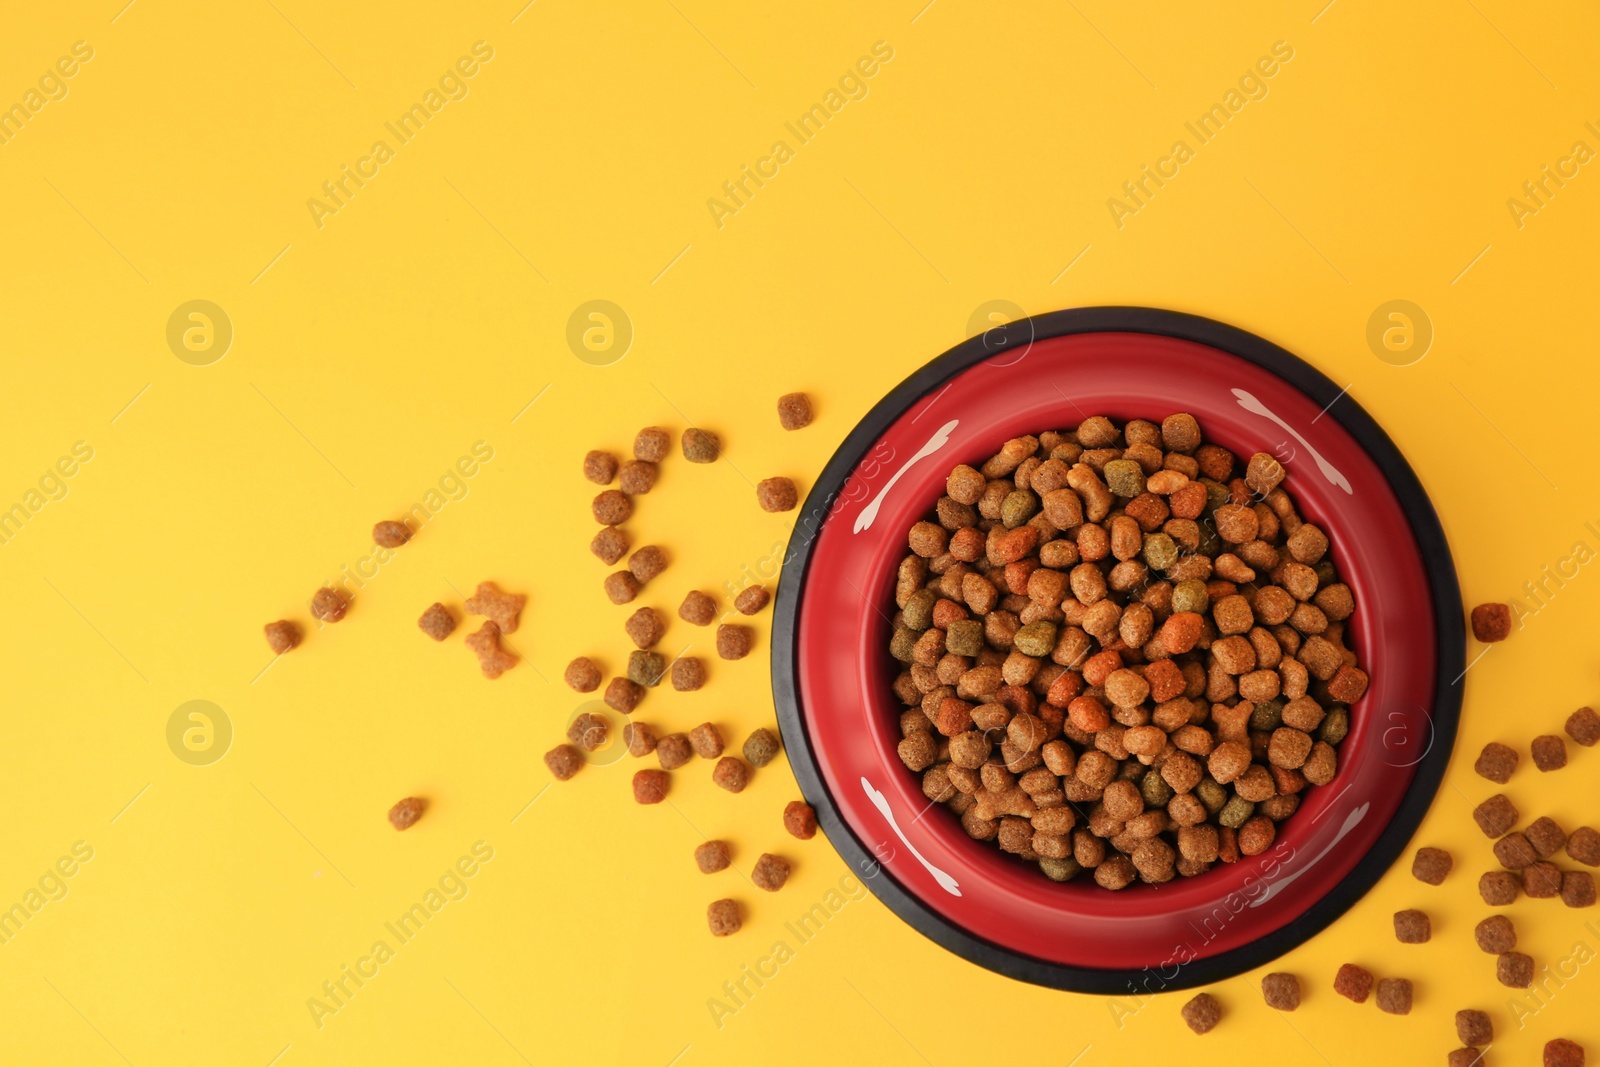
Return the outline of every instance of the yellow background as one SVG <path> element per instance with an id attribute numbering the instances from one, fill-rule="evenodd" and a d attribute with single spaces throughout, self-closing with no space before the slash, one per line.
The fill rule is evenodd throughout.
<path id="1" fill-rule="evenodd" d="M 1600 1053 L 1600 967 L 1584 966 L 1522 1030 L 1471 935 L 1489 849 L 1467 814 L 1491 789 L 1470 768 L 1484 741 L 1526 742 L 1600 696 L 1596 579 L 1585 570 L 1472 670 L 1456 761 L 1418 840 L 1454 850 L 1458 873 L 1436 890 L 1397 869 L 1331 929 L 1275 965 L 1303 976 L 1305 1005 L 1282 1018 L 1262 1006 L 1254 973 L 1217 985 L 1228 1018 L 1205 1040 L 1182 1030 L 1179 993 L 1124 1007 L 1011 983 L 943 953 L 870 898 L 851 902 L 737 1014 L 715 1026 L 706 1004 L 847 873 L 825 841 L 785 838 L 778 814 L 798 790 L 781 760 L 737 797 L 715 790 L 701 761 L 676 776 L 670 806 L 636 807 L 624 762 L 551 788 L 541 760 L 579 704 L 559 675 L 577 653 L 621 667 L 625 614 L 602 597 L 579 458 L 591 446 L 624 450 L 639 426 L 705 424 L 724 435 L 726 461 L 703 468 L 672 459 L 629 529 L 673 555 L 640 602 L 672 610 L 688 588 L 716 589 L 768 556 L 788 524 L 754 508 L 750 482 L 779 473 L 809 482 L 865 410 L 910 371 L 966 335 L 975 308 L 1000 299 L 1032 312 L 1104 302 L 1156 304 L 1230 321 L 1289 347 L 1348 388 L 1398 441 L 1440 508 L 1469 601 L 1510 598 L 1594 534 L 1594 301 L 1600 184 L 1591 162 L 1519 229 L 1505 202 L 1600 124 L 1593 6 L 1474 0 L 1213 5 L 895 3 L 776 6 L 673 0 L 343 6 L 289 0 L 13 5 L 0 19 L 0 104 L 20 99 L 79 39 L 95 54 L 0 152 L 5 254 L 0 265 L 0 504 L 17 503 L 78 440 L 95 454 L 0 552 L 5 739 L 0 748 L 0 905 L 18 901 L 79 840 L 95 854 L 0 952 L 0 1062 L 77 1064 L 968 1063 L 998 1055 L 1085 1066 L 1143 1061 L 1444 1062 L 1457 1007 L 1491 1009 L 1500 1035 L 1492 1062 L 1533 1062 L 1544 1039 L 1566 1033 Z M 306 621 L 309 593 L 370 551 L 369 525 L 416 503 L 479 440 L 494 457 L 361 594 L 348 618 L 272 666 L 259 627 L 282 615 Z M 419 610 L 488 578 L 529 595 L 514 671 L 490 684 L 457 637 L 437 647 L 414 629 Z M 766 613 L 755 656 L 714 666 L 702 693 L 652 692 L 639 717 L 678 730 L 710 718 L 736 739 L 772 720 Z M 319 1029 L 306 1005 L 480 839 L 495 851 L 453 901 Z M 321 229 L 307 204 L 480 39 L 494 58 Z M 1105 202 L 1160 157 L 1279 40 L 1294 58 L 1121 229 Z M 1507 790 L 1526 813 L 1594 823 L 1599 753 L 1576 749 L 1565 772 L 1520 770 Z M 1509 910 L 1541 964 L 1600 944 L 1590 913 L 1524 899 Z M 624 307 L 636 334 L 626 357 L 605 367 L 579 361 L 564 339 L 573 308 L 597 297 Z M 216 702 L 234 726 L 232 750 L 210 767 L 180 763 L 165 742 L 172 710 L 193 698 Z M 197 297 L 225 308 L 236 337 L 220 363 L 188 366 L 165 343 L 168 315 Z M 1367 318 L 1392 298 L 1417 302 L 1436 330 L 1425 359 L 1394 367 L 1368 349 Z M 1346 959 L 1417 982 L 1417 1010 L 1400 1019 L 1334 997 L 1330 976 Z M 809 145 L 785 130 L 881 40 L 894 55 Z M 782 138 L 797 150 L 775 178 L 719 229 L 705 202 Z M 756 893 L 742 874 L 766 848 L 793 858 L 796 874 L 779 895 Z M 746 902 L 746 929 L 725 941 L 706 936 L 704 904 L 726 894 Z M 739 869 L 701 877 L 689 855 L 703 833 L 733 840 Z M 800 434 L 777 429 L 774 397 L 808 389 L 820 417 Z M 1415 905 L 1434 915 L 1432 944 L 1397 945 L 1389 914 Z M 423 823 L 398 836 L 383 812 L 408 793 L 432 800 Z M 665 645 L 708 654 L 707 634 L 674 620 Z"/>

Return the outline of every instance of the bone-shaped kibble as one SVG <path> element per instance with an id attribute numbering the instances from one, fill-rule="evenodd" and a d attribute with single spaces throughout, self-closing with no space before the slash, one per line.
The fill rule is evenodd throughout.
<path id="1" fill-rule="evenodd" d="M 478 585 L 475 595 L 466 599 L 465 606 L 468 612 L 489 618 L 496 624 L 500 633 L 509 634 L 515 632 L 518 625 L 518 616 L 526 601 L 525 595 L 504 593 L 492 582 L 483 582 Z"/>
<path id="2" fill-rule="evenodd" d="M 490 619 L 478 631 L 465 638 L 465 644 L 479 656 L 482 671 L 485 677 L 492 680 L 497 678 L 517 662 L 516 656 L 501 649 L 499 641 L 501 633 L 499 626 Z"/>

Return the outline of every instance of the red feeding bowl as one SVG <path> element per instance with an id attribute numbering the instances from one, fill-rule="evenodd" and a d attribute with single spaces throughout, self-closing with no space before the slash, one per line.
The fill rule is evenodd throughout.
<path id="1" fill-rule="evenodd" d="M 875 407 L 842 444 L 811 492 L 791 540 L 775 610 L 773 657 L 775 693 L 783 737 L 804 792 L 832 844 L 892 910 L 939 944 L 991 970 L 1041 985 L 1102 994 L 1184 988 L 1244 972 L 1280 955 L 1327 926 L 1366 892 L 1402 852 L 1437 790 L 1453 743 L 1461 701 L 1465 633 L 1459 589 L 1441 525 L 1417 479 L 1389 438 L 1339 386 L 1291 354 L 1260 338 L 1211 320 L 1155 309 L 1109 307 L 1064 311 L 1021 320 L 959 345 L 914 374 Z M 1372 683 L 1353 707 L 1334 782 L 1308 791 L 1267 852 L 1190 877 L 1111 893 L 1085 877 L 1059 884 L 989 843 L 969 839 L 950 810 L 929 803 L 897 755 L 899 703 L 890 686 L 899 668 L 888 655 L 895 575 L 911 525 L 929 513 L 956 463 L 979 464 L 1011 437 L 1075 425 L 1089 415 L 1157 420 L 1180 410 L 1196 415 L 1206 437 L 1243 457 L 1262 450 L 1280 457 L 1300 513 L 1329 533 L 1334 561 L 1358 602 L 1345 631 Z"/>

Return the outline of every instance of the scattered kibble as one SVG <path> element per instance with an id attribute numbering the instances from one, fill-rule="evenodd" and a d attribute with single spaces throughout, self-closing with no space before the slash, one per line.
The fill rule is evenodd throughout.
<path id="1" fill-rule="evenodd" d="M 1510 951 L 1498 955 L 1496 965 L 1496 975 L 1501 984 L 1513 988 L 1528 988 L 1532 985 L 1534 970 L 1534 962 L 1531 957 L 1523 953 Z"/>
<path id="2" fill-rule="evenodd" d="M 1431 920 L 1426 913 L 1414 908 L 1395 912 L 1393 919 L 1396 938 L 1399 942 L 1409 944 L 1419 944 L 1428 942 L 1431 937 Z"/>
<path id="3" fill-rule="evenodd" d="M 1521 882 L 1517 875 L 1508 871 L 1489 871 L 1480 876 L 1479 885 L 1480 896 L 1485 903 L 1491 906 L 1505 906 L 1514 902 L 1520 894 Z"/>
<path id="4" fill-rule="evenodd" d="M 630 542 L 627 534 L 616 526 L 604 526 L 593 538 L 590 545 L 591 552 L 609 566 L 614 565 L 626 554 Z"/>
<path id="5" fill-rule="evenodd" d="M 1376 1003 L 1379 1010 L 1396 1015 L 1405 1015 L 1410 1013 L 1413 1003 L 1413 983 L 1407 978 L 1382 978 L 1377 983 Z"/>
<path id="6" fill-rule="evenodd" d="M 1373 984 L 1373 975 L 1365 969 L 1352 963 L 1347 963 L 1341 966 L 1335 977 L 1334 986 L 1336 992 L 1356 1003 L 1364 1003 L 1370 994 Z"/>
<path id="7" fill-rule="evenodd" d="M 659 463 L 665 459 L 670 449 L 672 435 L 666 430 L 659 427 L 648 427 L 638 432 L 633 445 L 633 452 L 636 460 L 653 463 Z"/>
<path id="8" fill-rule="evenodd" d="M 655 751 L 660 767 L 665 770 L 674 770 L 689 762 L 693 755 L 693 748 L 687 736 L 682 733 L 674 733 L 661 737 L 658 741 Z"/>
<path id="9" fill-rule="evenodd" d="M 701 873 L 713 873 L 726 869 L 731 863 L 731 848 L 726 842 L 719 840 L 708 840 L 695 847 L 694 858 Z"/>
<path id="10" fill-rule="evenodd" d="M 1565 845 L 1567 856 L 1590 867 L 1600 866 L 1600 832 L 1588 826 L 1577 827 L 1568 837 Z"/>
<path id="11" fill-rule="evenodd" d="M 1474 938 L 1479 948 L 1486 953 L 1497 955 L 1513 950 L 1518 942 L 1514 925 L 1509 917 L 1502 915 L 1494 915 L 1479 922 L 1474 931 Z"/>
<path id="12" fill-rule="evenodd" d="M 620 491 L 631 497 L 647 494 L 653 489 L 658 470 L 655 463 L 635 459 L 622 464 L 618 474 Z"/>
<path id="13" fill-rule="evenodd" d="M 657 740 L 653 728 L 645 723 L 631 721 L 623 725 L 623 741 L 630 755 L 637 758 L 648 755 L 657 749 Z"/>
<path id="14" fill-rule="evenodd" d="M 1520 759 L 1519 753 L 1511 747 L 1499 742 L 1489 742 L 1483 749 L 1474 766 L 1476 773 L 1489 780 L 1502 785 L 1508 782 Z"/>
<path id="15" fill-rule="evenodd" d="M 665 658 L 658 653 L 644 650 L 637 650 L 630 653 L 628 661 L 627 672 L 628 679 L 636 684 L 652 689 L 659 684 L 667 669 Z"/>
<path id="16" fill-rule="evenodd" d="M 397 548 L 408 542 L 412 535 L 412 531 L 403 523 L 391 520 L 385 520 L 377 523 L 373 528 L 372 534 L 374 542 L 381 547 L 391 549 Z"/>
<path id="17" fill-rule="evenodd" d="M 1563 874 L 1555 865 L 1546 861 L 1541 861 L 1531 864 L 1522 870 L 1523 891 L 1532 899 L 1549 899 L 1559 896 L 1562 890 Z"/>
<path id="18" fill-rule="evenodd" d="M 781 396 L 776 403 L 780 424 L 784 430 L 797 430 L 810 424 L 813 419 L 813 409 L 809 396 L 802 392 L 793 392 Z"/>
<path id="19" fill-rule="evenodd" d="M 1503 603 L 1486 603 L 1474 607 L 1471 612 L 1471 627 L 1476 638 L 1481 642 L 1490 643 L 1504 640 L 1511 631 L 1512 616 L 1509 606 Z"/>
<path id="20" fill-rule="evenodd" d="M 414 825 L 421 817 L 426 807 L 425 800 L 415 797 L 407 797 L 396 803 L 388 812 L 388 819 L 393 827 L 397 830 L 402 831 Z"/>
<path id="21" fill-rule="evenodd" d="M 638 582 L 646 583 L 664 571 L 668 562 L 665 552 L 658 546 L 651 545 L 642 547 L 633 553 L 628 562 L 628 568 Z"/>
<path id="22" fill-rule="evenodd" d="M 1566 845 L 1567 836 L 1558 823 L 1546 815 L 1534 821 L 1523 832 L 1540 859 L 1548 859 Z"/>
<path id="23" fill-rule="evenodd" d="M 681 443 L 683 455 L 689 462 L 705 464 L 713 462 L 720 456 L 720 440 L 715 433 L 699 428 L 692 428 L 685 431 Z"/>
<path id="24" fill-rule="evenodd" d="M 1413 876 L 1426 884 L 1437 886 L 1443 883 L 1453 867 L 1453 857 L 1448 851 L 1434 847 L 1421 847 L 1415 854 L 1412 867 Z"/>
<path id="25" fill-rule="evenodd" d="M 775 892 L 783 887 L 789 876 L 791 868 L 789 863 L 781 857 L 765 852 L 759 858 L 752 872 L 751 879 L 757 887 L 770 892 Z"/>
<path id="26" fill-rule="evenodd" d="M 478 656 L 483 675 L 490 680 L 496 679 L 517 663 L 517 657 L 499 647 L 501 631 L 493 620 L 486 620 L 480 629 L 466 638 L 466 645 Z"/>
<path id="27" fill-rule="evenodd" d="M 750 585 L 737 595 L 734 602 L 734 606 L 740 613 L 748 616 L 757 614 L 770 602 L 770 593 L 761 585 Z"/>
<path id="28" fill-rule="evenodd" d="M 591 692 L 598 688 L 602 678 L 601 669 L 594 661 L 586 657 L 577 657 L 569 663 L 564 673 L 564 680 L 569 687 L 578 692 L 585 693 Z"/>
<path id="29" fill-rule="evenodd" d="M 1565 731 L 1572 740 L 1583 747 L 1591 747 L 1600 742 L 1600 716 L 1592 707 L 1582 707 L 1575 712 L 1565 721 Z"/>
<path id="30" fill-rule="evenodd" d="M 615 479 L 619 464 L 617 457 L 612 453 L 601 450 L 592 450 L 587 453 L 583 462 L 583 474 L 589 481 L 602 486 L 608 485 Z"/>
<path id="31" fill-rule="evenodd" d="M 1459 1040 L 1466 1046 L 1485 1046 L 1492 1043 L 1494 1033 L 1492 1020 L 1487 1012 L 1477 1009 L 1463 1009 L 1456 1012 L 1455 1023 Z"/>
<path id="32" fill-rule="evenodd" d="M 678 691 L 692 691 L 700 689 L 704 684 L 707 676 L 704 662 L 694 657 L 682 657 L 672 663 L 671 676 L 674 689 Z"/>
<path id="33" fill-rule="evenodd" d="M 1482 1050 L 1472 1047 L 1465 1047 L 1450 1051 L 1447 1058 L 1447 1067 L 1486 1067 Z"/>
<path id="34" fill-rule="evenodd" d="M 793 481 L 785 477 L 774 477 L 762 480 L 756 487 L 758 503 L 763 510 L 772 513 L 786 512 L 794 509 L 798 503 L 798 492 Z"/>
<path id="35" fill-rule="evenodd" d="M 582 756 L 575 747 L 569 744 L 562 744 L 546 753 L 543 761 L 556 779 L 562 781 L 568 780 L 580 770 L 584 763 Z"/>
<path id="36" fill-rule="evenodd" d="M 778 739 L 769 729 L 762 727 L 753 731 L 744 744 L 742 750 L 745 759 L 756 768 L 766 767 L 776 756 L 780 748 Z"/>
<path id="37" fill-rule="evenodd" d="M 1542 735 L 1533 739 L 1530 747 L 1534 764 L 1543 773 L 1563 768 L 1567 761 L 1566 744 L 1559 735 Z"/>
<path id="38" fill-rule="evenodd" d="M 802 801 L 791 801 L 786 805 L 783 815 L 783 822 L 786 830 L 795 837 L 802 840 L 808 840 L 815 836 L 817 828 L 816 814 L 813 808 Z"/>
<path id="39" fill-rule="evenodd" d="M 617 489 L 607 489 L 596 495 L 591 504 L 593 519 L 604 526 L 617 526 L 628 520 L 632 513 L 632 503 L 627 495 Z"/>
<path id="40" fill-rule="evenodd" d="M 696 755 L 705 759 L 715 759 L 722 755 L 724 747 L 723 738 L 715 725 L 708 721 L 693 728 L 688 735 L 690 743 Z"/>
<path id="41" fill-rule="evenodd" d="M 568 741 L 587 752 L 594 752 L 605 744 L 609 731 L 609 724 L 606 719 L 592 713 L 584 712 L 575 717 L 567 732 Z"/>
<path id="42" fill-rule="evenodd" d="M 471 614 L 486 617 L 494 622 L 502 634 L 513 634 L 518 626 L 520 613 L 527 600 L 526 595 L 505 593 L 492 582 L 479 583 L 474 595 L 465 601 L 466 610 Z"/>
<path id="43" fill-rule="evenodd" d="M 1499 838 L 1508 832 L 1518 821 L 1519 811 L 1505 794 L 1495 794 L 1480 804 L 1473 812 L 1473 817 L 1482 832 L 1489 838 Z"/>
<path id="44" fill-rule="evenodd" d="M 659 642 L 666 631 L 666 623 L 653 608 L 645 607 L 637 610 L 624 624 L 624 629 L 628 636 L 639 649 L 649 649 Z"/>
<path id="45" fill-rule="evenodd" d="M 723 756 L 714 767 L 712 777 L 714 784 L 732 793 L 740 793 L 749 782 L 750 768 L 744 761 L 735 756 Z"/>
<path id="46" fill-rule="evenodd" d="M 692 625 L 705 626 L 715 620 L 718 612 L 716 601 L 709 594 L 696 590 L 687 594 L 679 609 L 679 617 Z"/>
<path id="47" fill-rule="evenodd" d="M 707 911 L 708 925 L 712 936 L 723 937 L 736 933 L 742 926 L 738 904 L 732 899 L 721 899 L 709 905 Z"/>
<path id="48" fill-rule="evenodd" d="M 1584 1047 L 1568 1038 L 1556 1038 L 1547 1042 L 1543 1051 L 1543 1067 L 1584 1067 L 1586 1060 L 1586 1053 Z"/>
<path id="49" fill-rule="evenodd" d="M 1505 836 L 1495 843 L 1493 851 L 1500 864 L 1509 870 L 1522 870 L 1537 861 L 1539 855 L 1523 833 L 1515 832 Z"/>
<path id="50" fill-rule="evenodd" d="M 418 626 L 423 632 L 436 641 L 443 641 L 455 631 L 457 622 L 453 614 L 442 603 L 436 602 L 428 607 L 418 619 Z"/>
<path id="51" fill-rule="evenodd" d="M 301 632 L 299 626 L 288 620 L 279 620 L 266 625 L 263 629 L 267 643 L 274 654 L 281 655 L 297 647 L 301 640 Z"/>
<path id="52" fill-rule="evenodd" d="M 665 799 L 669 788 L 670 777 L 665 770 L 646 768 L 638 771 L 633 776 L 632 785 L 634 798 L 637 803 L 644 805 L 658 804 Z"/>
<path id="53" fill-rule="evenodd" d="M 645 688 L 625 677 L 616 677 L 609 682 L 602 698 L 606 705 L 623 714 L 630 714 L 642 700 L 645 693 Z"/>
<path id="54" fill-rule="evenodd" d="M 1298 977 L 1292 974 L 1280 972 L 1273 972 L 1264 976 L 1261 983 L 1263 996 L 1268 1006 L 1280 1011 L 1293 1011 L 1298 1008 L 1300 1001 L 1300 985 Z"/>
<path id="55" fill-rule="evenodd" d="M 311 612 L 317 619 L 331 623 L 336 623 L 344 618 L 348 610 L 349 602 L 340 592 L 330 587 L 323 587 L 314 594 L 311 603 Z"/>
<path id="56" fill-rule="evenodd" d="M 1596 886 L 1593 875 L 1585 871 L 1567 871 L 1562 873 L 1560 897 L 1567 906 L 1575 908 L 1589 907 L 1596 903 Z"/>
<path id="57" fill-rule="evenodd" d="M 748 627 L 735 624 L 721 624 L 716 631 L 716 649 L 719 657 L 725 660 L 738 660 L 744 658 L 751 650 L 754 640 L 753 631 Z"/>
<path id="58" fill-rule="evenodd" d="M 1203 992 L 1190 999 L 1181 1009 L 1181 1014 L 1184 1021 L 1195 1034 L 1202 1035 L 1211 1031 L 1221 1019 L 1223 1012 L 1220 1004 L 1212 994 Z"/>
<path id="59" fill-rule="evenodd" d="M 620 605 L 628 603 L 636 598 L 641 588 L 640 583 L 630 571 L 625 570 L 612 573 L 605 578 L 603 586 L 608 599 L 614 604 Z"/>

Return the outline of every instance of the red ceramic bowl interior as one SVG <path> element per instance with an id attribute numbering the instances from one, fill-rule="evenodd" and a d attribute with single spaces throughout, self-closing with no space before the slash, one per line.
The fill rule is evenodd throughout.
<path id="1" fill-rule="evenodd" d="M 1398 809 L 1429 737 L 1436 664 L 1436 623 L 1418 547 L 1391 487 L 1357 441 L 1294 386 L 1251 362 L 1202 344 L 1152 334 L 1109 332 L 1050 338 L 966 369 L 899 417 L 849 475 L 815 542 L 797 615 L 795 669 L 803 719 L 822 778 L 845 823 L 905 891 L 955 926 L 1014 953 L 1081 968 L 1154 968 L 1223 953 L 1285 926 L 1351 873 Z M 887 654 L 895 575 L 911 524 L 928 515 L 955 463 L 980 463 L 1013 436 L 1073 426 L 1090 414 L 1158 420 L 1180 410 L 1196 415 L 1206 438 L 1244 457 L 1261 450 L 1279 456 L 1289 473 L 1286 484 L 1302 515 L 1330 534 L 1333 560 L 1358 601 L 1345 635 L 1372 679 L 1367 694 L 1353 706 L 1334 782 L 1308 791 L 1268 852 L 1188 878 L 1113 893 L 1084 877 L 1057 885 L 1036 868 L 966 836 L 952 811 L 929 804 L 896 754 L 900 705 L 890 686 L 898 667 Z"/>

